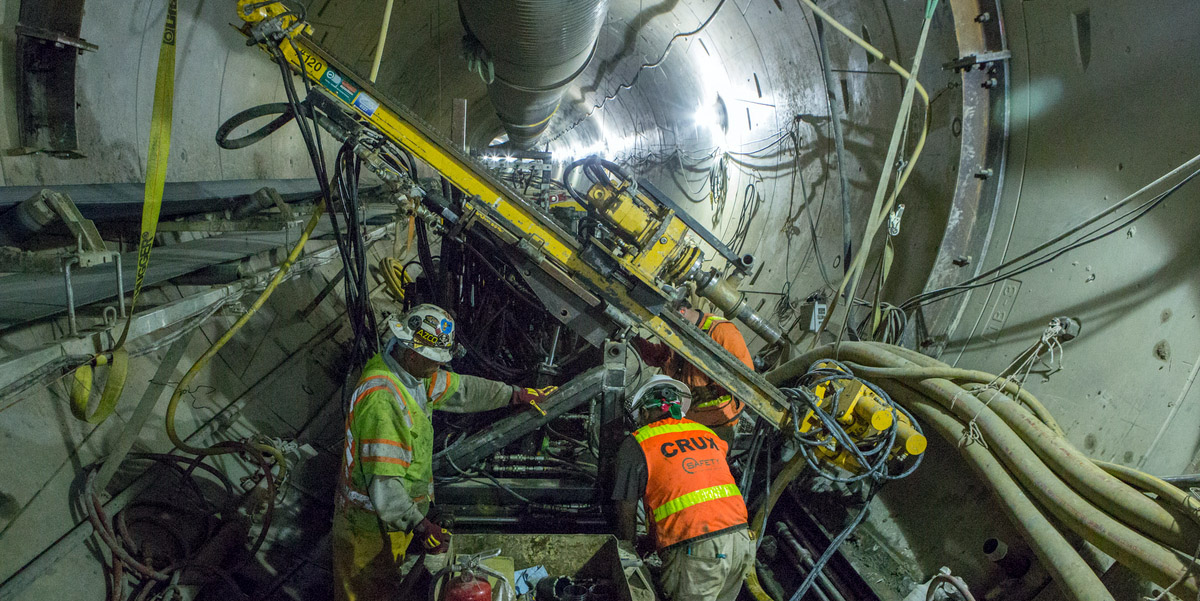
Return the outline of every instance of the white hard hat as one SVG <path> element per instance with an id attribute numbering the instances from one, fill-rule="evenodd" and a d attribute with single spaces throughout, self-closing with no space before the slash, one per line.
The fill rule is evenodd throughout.
<path id="1" fill-rule="evenodd" d="M 389 318 L 388 325 L 392 333 L 402 346 L 413 350 L 425 358 L 442 363 L 448 363 L 455 355 L 454 333 L 455 327 L 454 319 L 443 309 L 433 304 L 421 304 L 402 316 Z"/>
<path id="2" fill-rule="evenodd" d="M 689 387 L 680 381 L 661 374 L 654 376 L 634 393 L 630 406 L 631 414 L 645 407 L 650 409 L 668 407 L 662 410 L 667 413 L 670 404 L 678 404 L 680 409 L 680 415 L 685 416 L 691 407 L 692 397 Z M 666 390 L 673 394 L 663 394 Z"/>

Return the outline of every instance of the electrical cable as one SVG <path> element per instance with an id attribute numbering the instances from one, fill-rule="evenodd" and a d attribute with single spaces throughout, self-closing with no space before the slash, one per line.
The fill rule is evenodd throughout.
<path id="1" fill-rule="evenodd" d="M 162 557 L 150 557 L 143 561 L 135 556 L 140 547 L 128 527 L 127 507 L 111 518 L 106 513 L 95 485 L 98 464 L 88 468 L 80 499 L 88 519 L 100 539 L 110 550 L 109 600 L 118 601 L 124 598 L 124 579 L 127 574 L 136 576 L 143 581 L 137 598 L 144 598 L 161 583 L 168 583 L 168 589 L 176 585 L 183 573 L 198 570 L 217 577 L 197 582 L 189 575 L 191 584 L 206 584 L 222 581 L 242 598 L 247 597 L 226 570 L 206 564 L 198 559 L 204 545 L 191 546 L 176 532 L 156 518 L 142 518 L 158 525 L 175 543 L 180 556 L 160 568 L 149 560 Z M 231 502 L 243 494 L 220 469 L 204 464 L 202 456 L 189 457 L 157 453 L 132 453 L 130 459 L 148 459 L 169 467 L 177 472 L 182 483 L 193 492 L 197 500 L 211 507 L 188 516 L 189 522 L 201 521 L 218 513 L 237 513 L 237 506 Z M 259 455 L 257 459 L 267 486 L 266 506 L 259 532 L 246 558 L 254 557 L 266 537 L 274 510 L 275 482 L 271 474 L 271 464 Z M 209 500 L 197 485 L 193 474 L 197 467 L 215 477 L 222 485 L 231 504 L 222 508 Z M 156 514 L 180 508 L 176 505 L 160 502 L 135 502 L 135 506 L 153 506 Z M 221 530 L 209 528 L 207 534 L 209 541 Z"/>
<path id="2" fill-rule="evenodd" d="M 869 485 L 867 494 L 862 506 L 850 523 L 831 541 L 826 549 L 814 562 L 805 578 L 790 599 L 790 601 L 800 601 L 811 588 L 827 563 L 854 530 L 860 525 L 867 515 L 869 506 L 879 488 L 877 484 Z"/>
<path id="3" fill-rule="evenodd" d="M 860 249 L 846 273 L 813 342 L 814 347 L 830 321 L 843 294 L 851 301 L 856 295 L 863 267 L 873 244 L 875 234 L 906 184 L 925 145 L 930 125 L 929 96 L 914 74 L 906 70 L 823 11 L 810 0 L 800 0 L 805 6 L 869 53 L 884 61 L 889 67 L 906 79 L 904 99 L 894 127 L 885 166 L 877 188 Z M 888 166 L 898 152 L 900 136 L 907 127 L 914 91 L 923 99 L 925 108 L 921 131 L 916 144 L 886 202 L 884 198 L 890 177 Z M 926 0 L 922 30 L 914 58 L 914 70 L 919 67 L 938 0 Z M 844 329 L 848 323 L 846 319 L 842 324 Z"/>
<path id="4" fill-rule="evenodd" d="M 972 289 L 1000 282 L 1049 263 L 1065 253 L 1102 239 L 1126 228 L 1159 206 L 1177 191 L 1200 174 L 1200 169 L 1196 169 L 1167 189 L 1140 205 L 1107 222 L 1092 229 L 1076 240 L 1056 250 L 1050 250 L 1041 256 L 1037 254 L 1083 231 L 1128 203 L 1147 189 L 1144 188 L 1049 240 L 1022 254 L 960 283 L 915 295 L 899 305 L 901 309 L 906 310 L 950 297 Z M 1006 272 L 1002 271 L 1021 262 L 1025 263 Z M 1200 160 L 1198 156 L 1189 163 Z"/>

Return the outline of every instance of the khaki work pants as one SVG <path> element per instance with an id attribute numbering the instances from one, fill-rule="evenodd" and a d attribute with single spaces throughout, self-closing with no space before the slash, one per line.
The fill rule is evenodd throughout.
<path id="1" fill-rule="evenodd" d="M 682 544 L 660 554 L 663 566 L 660 582 L 662 591 L 669 601 L 735 601 L 746 573 L 754 564 L 754 548 L 747 530 L 741 529 L 694 543 Z"/>

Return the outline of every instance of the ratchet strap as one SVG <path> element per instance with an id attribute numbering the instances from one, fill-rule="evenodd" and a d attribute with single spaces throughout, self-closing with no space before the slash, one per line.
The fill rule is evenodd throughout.
<path id="1" fill-rule="evenodd" d="M 177 0 L 169 0 L 158 59 L 148 152 L 145 188 L 135 283 L 126 322 L 120 337 L 111 351 L 95 355 L 92 360 L 76 369 L 71 392 L 71 411 L 76 418 L 91 424 L 98 424 L 104 421 L 113 413 L 123 391 L 128 371 L 129 356 L 124 347 L 130 328 L 139 294 L 143 284 L 160 214 L 169 155 L 173 110 L 176 49 Z M 91 416 L 87 413 L 94 373 L 93 366 L 100 366 L 112 364 L 99 403 Z"/>

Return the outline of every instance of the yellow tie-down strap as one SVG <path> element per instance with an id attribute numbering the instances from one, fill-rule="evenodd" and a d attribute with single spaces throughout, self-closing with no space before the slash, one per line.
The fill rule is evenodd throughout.
<path id="1" fill-rule="evenodd" d="M 123 348 L 131 325 L 137 300 L 145 278 L 149 257 L 154 241 L 161 208 L 168 161 L 172 125 L 176 50 L 177 0 L 170 0 L 167 9 L 157 67 L 148 152 L 145 188 L 135 283 L 126 322 L 120 337 L 111 351 L 95 356 L 90 363 L 80 366 L 75 372 L 71 392 L 71 410 L 74 417 L 91 424 L 98 424 L 104 421 L 113 413 L 123 391 L 128 369 L 128 352 Z M 94 381 L 93 365 L 98 367 L 108 363 L 111 355 L 111 367 L 97 409 L 90 415 L 86 414 Z"/>

